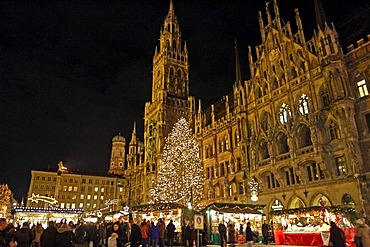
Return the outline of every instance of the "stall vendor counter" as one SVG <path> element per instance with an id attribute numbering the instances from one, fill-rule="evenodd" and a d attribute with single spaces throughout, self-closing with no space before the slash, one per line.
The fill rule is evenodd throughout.
<path id="1" fill-rule="evenodd" d="M 325 232 L 294 232 L 282 230 L 275 230 L 274 233 L 275 245 L 286 245 L 309 246 L 329 246 L 329 240 L 330 236 L 329 232 L 323 231 Z M 355 247 L 354 238 L 356 232 L 355 228 L 343 228 L 346 236 L 346 242 L 348 247 Z"/>

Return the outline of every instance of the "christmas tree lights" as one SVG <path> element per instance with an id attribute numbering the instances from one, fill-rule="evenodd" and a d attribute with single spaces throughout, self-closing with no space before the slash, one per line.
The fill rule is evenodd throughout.
<path id="1" fill-rule="evenodd" d="M 160 162 L 156 185 L 151 191 L 155 201 L 163 203 L 173 203 L 178 202 L 184 205 L 189 203 L 194 207 L 196 207 L 202 198 L 204 185 L 204 175 L 199 156 L 199 147 L 194 138 L 189 124 L 185 118 L 181 118 L 174 126 L 165 143 L 161 162 Z"/>

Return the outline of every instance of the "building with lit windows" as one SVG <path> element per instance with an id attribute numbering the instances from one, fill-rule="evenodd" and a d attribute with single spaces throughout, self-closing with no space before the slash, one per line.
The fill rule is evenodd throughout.
<path id="1" fill-rule="evenodd" d="M 195 137 L 200 147 L 200 156 L 205 176 L 203 206 L 215 203 L 255 203 L 264 204 L 266 215 L 275 208 L 284 209 L 318 206 L 322 201 L 327 205 L 340 205 L 354 208 L 363 215 L 370 215 L 370 166 L 366 163 L 370 155 L 370 101 L 368 89 L 370 85 L 370 35 L 355 41 L 351 32 L 343 33 L 340 40 L 336 27 L 327 21 L 319 0 L 315 1 L 317 27 L 313 37 L 307 38 L 298 8 L 295 12 L 295 21 L 285 23 L 281 21 L 278 3 L 274 0 L 271 9 L 266 8 L 266 13 L 259 12 L 259 20 L 255 22 L 260 27 L 261 44 L 246 52 L 249 59 L 250 79 L 246 80 L 241 77 L 238 50 L 236 45 L 236 78 L 231 92 L 209 107 L 202 107 L 201 101 L 197 104 L 194 97 L 189 94 L 189 74 L 188 49 L 182 37 L 172 1 L 160 32 L 159 43 L 153 56 L 152 97 L 145 105 L 143 142 L 137 140 L 135 123 L 126 155 L 126 139 L 119 135 L 112 139 L 112 151 L 108 175 L 102 176 L 53 171 L 32 171 L 29 193 L 52 196 L 58 200 L 60 207 L 93 210 L 103 206 L 105 200 L 118 198 L 126 204 L 141 205 L 152 201 L 150 190 L 155 183 L 165 140 L 173 125 L 181 117 L 187 118 L 193 129 Z M 26 206 L 43 206 L 32 202 L 28 201 Z"/>
<path id="2" fill-rule="evenodd" d="M 289 22 L 285 24 L 281 20 L 278 2 L 274 0 L 271 9 L 267 8 L 265 16 L 259 11 L 259 24 L 262 43 L 253 49 L 249 47 L 248 55 L 251 78 L 245 81 L 241 76 L 238 51 L 236 46 L 236 78 L 232 91 L 221 100 L 204 109 L 200 103 L 195 105 L 195 98 L 189 95 L 189 70 L 187 46 L 183 41 L 172 1 L 160 33 L 160 43 L 153 58 L 152 100 L 145 105 L 144 128 L 144 143 L 140 143 L 140 159 L 132 160 L 139 155 L 130 149 L 128 156 L 126 174 L 130 174 L 131 187 L 125 187 L 132 192 L 131 203 L 144 204 L 152 200 L 150 190 L 155 182 L 165 138 L 175 121 L 181 116 L 185 117 L 194 128 L 194 134 L 201 148 L 200 154 L 206 178 L 203 204 L 207 205 L 216 202 L 255 203 L 251 198 L 251 182 L 256 182 L 254 200 L 258 197 L 258 203 L 266 205 L 265 214 L 276 208 L 282 209 L 311 207 L 323 202 L 327 205 L 339 205 L 353 207 L 362 214 L 369 215 L 369 194 L 370 168 L 365 161 L 369 159 L 370 149 L 370 102 L 368 89 L 370 77 L 370 42 L 368 36 L 347 47 L 343 47 L 336 28 L 326 20 L 320 1 L 315 1 L 317 27 L 313 37 L 307 39 L 298 9 L 295 10 L 295 26 Z"/>
<path id="3" fill-rule="evenodd" d="M 34 195 L 55 198 L 58 202 L 56 206 L 62 209 L 77 209 L 85 211 L 96 211 L 107 207 L 106 202 L 117 199 L 119 203 L 110 205 L 110 210 L 115 211 L 122 209 L 122 203 L 124 195 L 123 191 L 124 177 L 111 174 L 102 175 L 83 173 L 70 171 L 60 162 L 59 165 L 59 169 L 54 171 L 50 170 L 43 171 L 41 170 L 31 170 L 31 180 L 28 192 L 28 198 L 31 198 Z M 48 202 L 41 200 L 33 201 L 35 200 L 28 199 L 26 205 L 28 207 L 41 208 L 49 208 Z"/>

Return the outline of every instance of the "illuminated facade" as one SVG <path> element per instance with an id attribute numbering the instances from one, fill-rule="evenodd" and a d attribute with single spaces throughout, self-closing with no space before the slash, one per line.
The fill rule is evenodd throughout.
<path id="1" fill-rule="evenodd" d="M 155 52 L 153 63 L 152 101 L 145 104 L 144 143 L 138 142 L 131 147 L 126 159 L 130 185 L 130 201 L 134 204 L 144 204 L 151 201 L 149 190 L 156 178 L 157 165 L 160 161 L 164 139 L 175 121 L 182 115 L 193 125 L 196 138 L 201 148 L 201 158 L 206 178 L 204 197 L 204 205 L 216 202 L 228 202 L 251 203 L 251 189 L 248 185 L 251 180 L 258 182 L 258 204 L 267 204 L 266 213 L 277 206 L 285 208 L 306 207 L 316 205 L 323 200 L 328 205 L 343 205 L 355 207 L 358 212 L 369 214 L 369 167 L 364 161 L 369 160 L 370 140 L 370 103 L 368 90 L 370 74 L 370 39 L 359 41 L 344 52 L 334 26 L 324 23 L 325 19 L 318 18 L 318 27 L 312 39 L 306 41 L 299 11 L 295 10 L 295 23 L 297 32 L 293 33 L 290 23 L 282 24 L 277 1 L 273 2 L 273 10 L 266 9 L 266 18 L 259 12 L 259 22 L 262 44 L 256 47 L 254 52 L 249 48 L 249 63 L 251 79 L 245 81 L 241 78 L 238 55 L 236 51 L 236 80 L 231 93 L 204 111 L 200 102 L 195 111 L 195 100 L 189 94 L 187 47 L 181 40 L 181 35 L 172 1 L 160 35 L 160 47 Z M 137 140 L 135 129 L 131 143 Z M 140 154 L 133 148 L 138 147 Z"/>
<path id="2" fill-rule="evenodd" d="M 68 171 L 68 170 L 60 161 L 58 170 L 53 171 L 45 170 L 47 171 L 35 170 L 31 170 L 31 179 L 28 194 L 29 198 L 36 195 L 55 198 L 58 202 L 56 206 L 62 209 L 77 209 L 87 211 L 94 211 L 105 208 L 107 200 L 119 199 L 122 202 L 124 197 L 124 192 L 123 188 L 124 180 L 122 177 L 113 175 L 102 175 L 86 174 Z M 42 200 L 37 200 L 34 196 L 33 200 L 27 200 L 26 207 L 49 208 L 49 203 Z M 114 211 L 118 210 L 122 208 L 122 204 L 114 204 L 109 208 Z"/>

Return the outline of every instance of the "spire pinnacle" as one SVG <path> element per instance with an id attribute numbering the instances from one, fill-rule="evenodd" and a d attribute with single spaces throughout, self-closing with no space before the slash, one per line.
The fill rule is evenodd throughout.
<path id="1" fill-rule="evenodd" d="M 201 114 L 202 110 L 201 104 L 201 100 L 199 98 L 198 103 L 198 114 Z"/>
<path id="2" fill-rule="evenodd" d="M 323 30 L 325 29 L 325 23 L 328 22 L 328 19 L 325 11 L 321 0 L 314 0 L 315 12 L 317 25 Z"/>
<path id="3" fill-rule="evenodd" d="M 137 138 L 136 131 L 136 121 L 134 121 L 134 125 L 133 129 L 132 136 L 130 144 L 132 144 L 136 143 Z"/>
<path id="4" fill-rule="evenodd" d="M 170 0 L 169 13 L 168 11 L 167 18 L 174 18 L 174 11 L 173 2 L 174 1 Z"/>
<path id="5" fill-rule="evenodd" d="M 242 78 L 241 74 L 240 63 L 238 51 L 238 47 L 236 37 L 235 40 L 235 58 L 236 74 L 236 82 L 237 84 L 241 84 L 242 82 Z"/>

